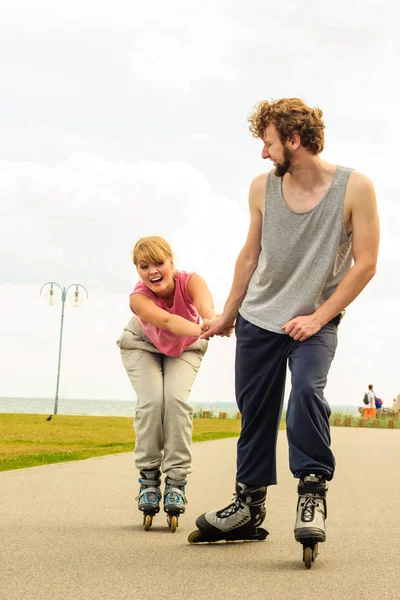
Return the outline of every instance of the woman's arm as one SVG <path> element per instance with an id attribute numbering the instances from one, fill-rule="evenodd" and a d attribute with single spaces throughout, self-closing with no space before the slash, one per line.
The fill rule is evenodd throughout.
<path id="1" fill-rule="evenodd" d="M 171 314 L 155 305 L 151 299 L 143 294 L 137 293 L 130 296 L 130 305 L 132 310 L 143 320 L 157 327 L 170 331 L 175 334 L 185 337 L 196 337 L 200 336 L 201 330 L 201 326 L 191 322 L 177 315 Z"/>
<path id="2" fill-rule="evenodd" d="M 187 290 L 189 296 L 193 301 L 202 319 L 212 319 L 218 315 L 214 308 L 213 298 L 205 281 L 199 274 L 193 274 L 189 280 Z"/>

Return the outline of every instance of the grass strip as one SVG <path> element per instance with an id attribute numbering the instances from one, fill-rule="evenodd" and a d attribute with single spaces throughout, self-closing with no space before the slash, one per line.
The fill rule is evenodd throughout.
<path id="1" fill-rule="evenodd" d="M 0 472 L 5 471 L 78 460 L 132 451 L 135 446 L 135 434 L 133 428 L 133 419 L 129 417 L 104 417 L 57 415 L 50 421 L 46 421 L 47 415 L 3 413 L 0 417 Z M 203 419 L 195 418 L 193 422 L 193 441 L 197 442 L 235 437 L 240 434 L 240 419 Z"/>

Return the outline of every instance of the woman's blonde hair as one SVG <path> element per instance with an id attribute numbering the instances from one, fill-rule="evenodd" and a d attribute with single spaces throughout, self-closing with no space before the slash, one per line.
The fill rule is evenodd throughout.
<path id="1" fill-rule="evenodd" d="M 262 101 L 255 106 L 253 114 L 249 118 L 250 126 L 249 128 L 254 137 L 257 137 L 263 140 L 266 128 L 270 123 L 274 124 L 278 132 L 280 139 L 283 144 L 292 138 L 293 134 L 297 133 L 300 137 L 302 146 L 314 155 L 321 153 L 324 148 L 324 130 L 325 126 L 322 119 L 323 113 L 321 109 L 308 107 L 301 98 L 284 98 L 283 99 L 268 101 Z"/>
<path id="2" fill-rule="evenodd" d="M 154 263 L 163 262 L 167 259 L 170 259 L 173 263 L 173 254 L 170 246 L 166 241 L 166 240 L 159 236 L 151 236 L 140 238 L 136 243 L 133 250 L 133 262 L 136 267 L 141 260 L 147 263 Z"/>

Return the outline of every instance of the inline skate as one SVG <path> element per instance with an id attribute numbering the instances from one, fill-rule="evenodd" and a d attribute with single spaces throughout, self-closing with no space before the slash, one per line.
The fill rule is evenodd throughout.
<path id="1" fill-rule="evenodd" d="M 187 502 L 185 494 L 185 487 L 187 483 L 185 480 L 178 480 L 167 476 L 165 481 L 164 502 L 164 510 L 167 514 L 167 520 L 170 530 L 174 533 L 178 526 L 179 515 L 185 512 L 185 506 Z"/>
<path id="2" fill-rule="evenodd" d="M 193 531 L 188 538 L 189 543 L 193 544 L 204 543 L 211 543 L 221 541 L 231 542 L 236 541 L 258 541 L 265 540 L 268 534 L 266 530 L 260 527 L 265 518 L 265 512 L 266 487 L 247 486 L 243 483 L 237 482 L 233 502 L 222 510 L 207 512 L 198 517 L 196 521 L 197 530 Z"/>
<path id="3" fill-rule="evenodd" d="M 310 569 L 318 554 L 318 543 L 324 542 L 326 538 L 325 521 L 327 515 L 326 494 L 328 489 L 328 485 L 323 477 L 312 474 L 304 476 L 298 483 L 298 492 L 297 515 L 294 531 L 295 539 L 303 545 L 303 561 L 307 569 Z"/>
<path id="4" fill-rule="evenodd" d="M 144 470 L 140 472 L 140 476 L 138 480 L 140 484 L 139 494 L 136 499 L 138 502 L 138 509 L 143 512 L 143 520 L 144 530 L 148 531 L 151 527 L 154 515 L 158 513 L 160 509 L 161 492 L 160 488 L 161 480 L 160 481 L 161 474 L 159 470 Z"/>

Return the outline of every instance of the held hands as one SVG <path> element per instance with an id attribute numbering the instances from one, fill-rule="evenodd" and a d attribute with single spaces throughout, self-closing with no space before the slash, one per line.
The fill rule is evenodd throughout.
<path id="1" fill-rule="evenodd" d="M 282 328 L 290 337 L 297 341 L 304 341 L 316 333 L 322 328 L 323 324 L 318 319 L 315 314 L 305 316 L 299 316 L 287 322 Z"/>
<path id="2" fill-rule="evenodd" d="M 201 326 L 202 333 L 199 339 L 204 339 L 208 340 L 216 335 L 223 337 L 229 337 L 232 335 L 234 327 L 234 321 L 232 324 L 232 319 L 225 317 L 223 313 L 212 319 L 204 319 Z"/>

